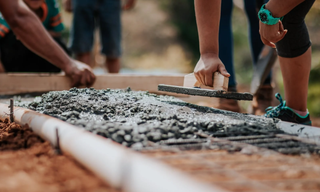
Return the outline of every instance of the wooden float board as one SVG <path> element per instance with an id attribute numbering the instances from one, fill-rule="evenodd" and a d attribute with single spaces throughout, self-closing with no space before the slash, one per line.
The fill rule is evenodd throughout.
<path id="1" fill-rule="evenodd" d="M 44 73 L 37 74 L 15 73 L 9 73 L 5 74 L 0 74 L 0 95 L 7 95 L 25 93 L 43 92 L 54 91 L 69 90 L 71 87 L 71 80 L 64 75 L 60 74 L 42 74 Z M 164 92 L 158 92 L 158 84 L 167 84 L 181 86 L 183 85 L 184 77 L 185 74 L 179 75 L 141 75 L 119 74 L 106 74 L 104 75 L 97 75 L 96 81 L 92 87 L 96 89 L 105 89 L 109 88 L 114 89 L 123 89 L 129 87 L 133 90 L 140 91 L 148 91 L 154 93 L 163 94 L 167 94 Z"/>
<path id="2" fill-rule="evenodd" d="M 252 95 L 249 93 L 225 92 L 227 91 L 221 90 L 214 90 L 210 89 L 194 88 L 178 86 L 166 85 L 161 84 L 157 87 L 159 91 L 163 91 L 175 93 L 190 95 L 196 96 L 213 97 L 224 98 L 228 99 L 243 100 L 251 101 L 253 99 L 253 95 Z"/>

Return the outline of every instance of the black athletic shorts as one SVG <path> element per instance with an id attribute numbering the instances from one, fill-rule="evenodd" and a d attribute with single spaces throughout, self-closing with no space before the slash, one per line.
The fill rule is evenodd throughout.
<path id="1" fill-rule="evenodd" d="M 309 36 L 308 30 L 305 23 L 305 17 L 309 11 L 315 1 L 316 0 L 305 0 L 300 4 L 290 11 L 284 18 L 282 22 L 285 30 L 286 28 L 288 31 L 285 37 L 280 41 L 276 45 L 277 51 L 279 56 L 288 58 L 292 58 L 297 57 L 301 55 L 306 52 L 311 45 L 311 42 Z"/>
<path id="2" fill-rule="evenodd" d="M 4 38 L 0 40 L 0 53 L 1 61 L 3 65 L 6 72 L 43 72 L 58 73 L 62 71 L 60 69 L 44 59 L 40 57 L 31 51 L 20 42 L 11 30 Z M 64 49 L 66 53 L 70 55 L 70 52 L 60 38 L 54 38 L 55 41 Z"/>

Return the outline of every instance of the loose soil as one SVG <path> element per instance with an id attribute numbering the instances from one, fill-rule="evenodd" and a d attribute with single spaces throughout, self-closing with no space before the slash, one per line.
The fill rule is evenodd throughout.
<path id="1" fill-rule="evenodd" d="M 26 126 L 21 127 L 21 126 L 15 123 L 9 123 L 7 119 L 5 122 L 0 121 L 0 192 L 17 192 L 15 191 L 24 192 L 72 192 L 77 191 L 82 192 L 86 191 L 99 192 L 105 191 L 110 192 L 116 192 L 113 189 L 105 184 L 98 178 L 67 155 L 57 155 L 52 147 L 48 142 L 44 141 Z"/>

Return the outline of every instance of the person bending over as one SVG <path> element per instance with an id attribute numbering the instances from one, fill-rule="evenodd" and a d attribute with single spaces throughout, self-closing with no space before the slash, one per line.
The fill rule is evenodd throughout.
<path id="1" fill-rule="evenodd" d="M 55 66 L 49 62 L 35 54 L 26 47 L 21 42 L 10 28 L 10 27 L 4 19 L 3 17 L 0 17 L 0 60 L 3 65 L 4 71 L 9 72 L 51 72 L 56 73 L 61 72 L 61 69 Z M 61 40 L 61 32 L 64 28 L 61 18 L 57 3 L 53 0 L 23 0 L 26 4 L 38 17 L 41 21 L 43 25 L 51 35 L 56 42 L 63 48 L 65 52 L 69 54 L 68 50 Z"/>
<path id="2" fill-rule="evenodd" d="M 233 92 L 237 92 L 237 88 L 236 73 L 234 66 L 234 54 L 233 45 L 232 22 L 233 0 L 223 0 L 221 3 L 221 14 L 219 30 L 219 57 L 224 64 L 227 70 L 231 75 L 229 79 L 228 87 L 228 91 Z M 265 46 L 262 42 L 260 38 L 259 29 L 259 20 L 257 14 L 260 8 L 267 0 L 243 0 L 245 13 L 248 19 L 249 25 L 249 38 L 250 42 L 251 54 L 253 66 L 256 66 L 258 61 L 259 56 Z M 264 109 L 272 104 L 273 93 L 273 89 L 271 83 L 272 77 L 270 73 L 265 80 L 262 85 L 254 96 L 253 101 L 251 107 L 251 113 L 256 115 L 260 115 L 264 114 Z M 212 106 L 215 108 L 227 110 L 237 112 L 241 112 L 239 104 L 237 100 L 227 99 L 223 98 L 219 98 L 217 102 Z M 269 49 L 266 45 L 267 50 Z"/>
<path id="3" fill-rule="evenodd" d="M 63 50 L 52 38 L 42 25 L 39 19 L 26 5 L 22 0 L 0 0 L 0 11 L 3 17 L 6 21 L 19 40 L 27 47 L 35 53 L 48 61 L 61 69 L 65 72 L 67 76 L 71 78 L 72 82 L 72 86 L 78 86 L 82 85 L 87 86 L 91 86 L 94 82 L 96 78 L 92 71 L 90 67 L 80 62 L 74 60 L 69 57 Z M 0 82 L 0 83 L 8 83 L 6 82 Z"/>
<path id="4" fill-rule="evenodd" d="M 268 3 L 262 6 L 258 14 L 260 21 L 260 33 L 262 42 L 267 45 L 276 48 L 278 54 L 284 82 L 285 94 L 286 101 L 283 101 L 279 93 L 275 95 L 280 102 L 279 106 L 267 108 L 265 117 L 272 118 L 278 118 L 282 120 L 302 124 L 311 125 L 310 117 L 307 108 L 307 103 L 308 83 L 311 64 L 311 44 L 306 26 L 304 20 L 306 15 L 312 6 L 315 0 L 289 0 L 285 1 L 271 0 Z M 194 70 L 195 75 L 198 81 L 205 85 L 212 86 L 212 76 L 214 72 L 218 71 L 224 76 L 229 77 L 230 75 L 226 70 L 224 65 L 219 58 L 218 33 L 219 26 L 221 1 L 201 0 L 195 0 L 195 6 L 200 45 L 200 50 L 201 56 Z"/>

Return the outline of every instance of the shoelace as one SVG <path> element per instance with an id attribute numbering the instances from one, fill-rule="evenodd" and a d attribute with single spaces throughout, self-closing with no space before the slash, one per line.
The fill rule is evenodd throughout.
<path id="1" fill-rule="evenodd" d="M 271 106 L 266 109 L 266 114 L 264 116 L 268 118 L 275 118 L 279 116 L 280 114 L 281 108 L 282 110 L 285 106 L 286 105 L 281 96 L 279 93 L 276 93 L 275 96 L 280 102 L 280 104 L 278 106 L 274 107 Z"/>

